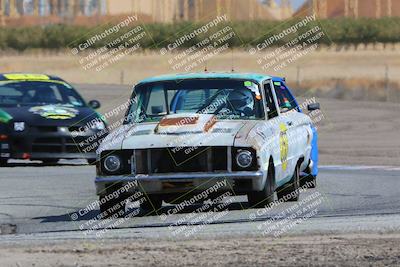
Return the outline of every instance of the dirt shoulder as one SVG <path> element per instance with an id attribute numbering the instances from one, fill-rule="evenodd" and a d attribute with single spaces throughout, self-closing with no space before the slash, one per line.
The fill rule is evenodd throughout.
<path id="1" fill-rule="evenodd" d="M 208 240 L 169 241 L 141 240 L 126 239 L 122 240 L 74 241 L 58 242 L 54 244 L 49 244 L 14 246 L 0 246 L 1 266 L 8 266 L 138 266 L 275 266 L 286 266 L 290 265 L 305 266 L 398 266 L 400 262 L 400 235 L 388 234 L 358 234 L 356 235 L 343 235 L 283 237 L 278 239 L 262 238 L 251 238 Z"/>
<path id="2" fill-rule="evenodd" d="M 319 124 L 319 140 L 320 164 L 327 165 L 337 164 L 352 165 L 375 165 L 400 166 L 400 140 L 398 136 L 400 129 L 400 117 L 395 114 L 400 114 L 400 105 L 395 103 L 375 102 L 345 100 L 347 101 L 321 98 L 316 100 L 321 103 L 323 118 Z"/>

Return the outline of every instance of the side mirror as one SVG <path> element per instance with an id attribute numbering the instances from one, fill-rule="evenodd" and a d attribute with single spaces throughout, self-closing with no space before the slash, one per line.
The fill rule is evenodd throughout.
<path id="1" fill-rule="evenodd" d="M 307 107 L 308 111 L 320 110 L 320 103 L 311 103 L 313 104 L 309 104 Z"/>
<path id="2" fill-rule="evenodd" d="M 100 108 L 101 105 L 99 101 L 97 100 L 92 100 L 88 102 L 88 104 L 91 108 L 96 109 Z"/>

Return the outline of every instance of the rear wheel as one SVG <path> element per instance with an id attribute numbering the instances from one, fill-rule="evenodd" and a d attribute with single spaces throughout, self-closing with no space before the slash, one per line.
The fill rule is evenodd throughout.
<path id="1" fill-rule="evenodd" d="M 308 168 L 304 171 L 309 175 L 307 175 L 301 178 L 300 185 L 302 186 L 306 186 L 307 184 L 307 188 L 316 188 L 317 183 L 316 179 L 317 177 L 311 174 L 311 171 L 309 167 L 306 167 Z"/>
<path id="2" fill-rule="evenodd" d="M 299 164 L 297 164 L 292 178 L 290 182 L 278 189 L 277 194 L 279 200 L 290 201 L 298 201 L 299 197 L 300 180 L 299 175 Z"/>
<path id="3" fill-rule="evenodd" d="M 268 172 L 266 182 L 264 187 L 262 191 L 258 191 L 252 192 L 247 194 L 250 207 L 255 208 L 262 208 L 271 204 L 274 200 L 275 183 L 274 166 L 272 161 L 270 161 L 268 168 Z"/>
<path id="4" fill-rule="evenodd" d="M 311 175 L 306 176 L 303 178 L 302 179 L 302 186 L 305 185 L 307 185 L 307 188 L 316 188 L 317 183 L 316 176 L 309 174 Z"/>

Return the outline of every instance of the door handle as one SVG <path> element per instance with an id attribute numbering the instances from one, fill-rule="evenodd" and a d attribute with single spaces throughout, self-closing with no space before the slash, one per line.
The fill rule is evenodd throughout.
<path id="1" fill-rule="evenodd" d="M 292 126 L 293 124 L 293 122 L 292 121 L 288 121 L 287 124 L 288 126 Z"/>

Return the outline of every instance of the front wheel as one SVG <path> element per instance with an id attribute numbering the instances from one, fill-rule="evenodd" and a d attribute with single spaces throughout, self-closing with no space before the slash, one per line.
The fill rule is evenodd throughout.
<path id="1" fill-rule="evenodd" d="M 100 212 L 103 219 L 112 218 L 120 218 L 124 216 L 125 214 L 125 210 L 126 198 L 121 196 L 119 196 L 115 198 L 110 198 L 111 194 L 108 194 L 109 198 L 108 199 L 104 196 L 100 196 L 99 198 Z"/>
<path id="2" fill-rule="evenodd" d="M 271 204 L 274 200 L 275 183 L 274 166 L 272 162 L 272 160 L 269 164 L 268 169 L 267 179 L 264 187 L 262 191 L 258 191 L 249 193 L 247 194 L 250 207 L 255 208 L 262 208 Z"/>
<path id="3" fill-rule="evenodd" d="M 95 159 L 87 159 L 88 164 L 91 165 L 95 165 L 97 160 Z"/>
<path id="4" fill-rule="evenodd" d="M 59 160 L 60 159 L 56 159 L 50 158 L 52 159 L 43 159 L 41 160 L 43 164 L 57 164 Z"/>
<path id="5" fill-rule="evenodd" d="M 277 191 L 277 195 L 279 200 L 282 200 L 286 202 L 289 201 L 298 201 L 299 197 L 300 180 L 299 171 L 299 164 L 297 164 L 292 178 L 290 182 L 286 184 Z"/>
<path id="6" fill-rule="evenodd" d="M 141 203 L 140 206 L 145 212 L 154 212 L 158 210 L 162 207 L 162 199 L 158 196 L 151 195 L 147 195 L 145 198 L 144 202 Z"/>
<path id="7" fill-rule="evenodd" d="M 7 165 L 8 161 L 8 159 L 2 159 L 4 158 L 0 159 L 0 167 L 3 167 Z"/>

